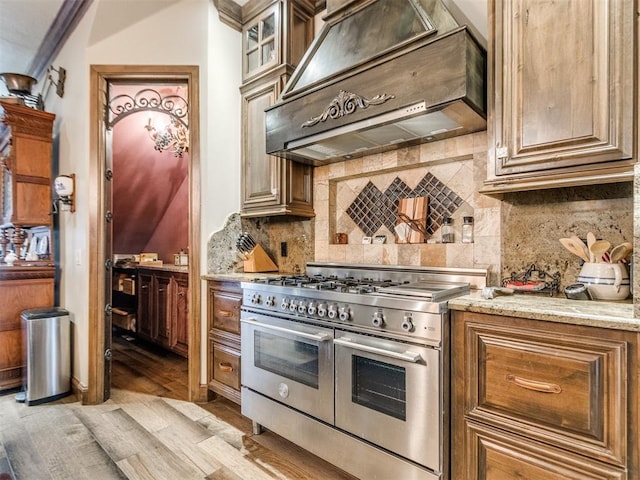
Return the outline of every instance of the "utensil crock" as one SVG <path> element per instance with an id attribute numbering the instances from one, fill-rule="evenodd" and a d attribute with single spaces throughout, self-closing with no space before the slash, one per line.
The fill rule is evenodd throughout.
<path id="1" fill-rule="evenodd" d="M 621 263 L 599 263 L 585 262 L 578 277 L 578 282 L 586 285 L 591 296 L 595 300 L 624 300 L 629 296 L 630 290 L 630 284 L 629 275 L 625 265 Z"/>

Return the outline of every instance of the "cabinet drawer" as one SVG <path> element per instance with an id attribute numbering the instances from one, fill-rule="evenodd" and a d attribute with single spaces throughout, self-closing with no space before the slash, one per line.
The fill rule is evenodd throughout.
<path id="1" fill-rule="evenodd" d="M 213 292 L 213 302 L 212 323 L 211 327 L 235 333 L 240 333 L 240 309 L 242 301 L 242 296 L 223 292 Z"/>
<path id="2" fill-rule="evenodd" d="M 606 461 L 622 464 L 626 461 L 626 438 L 623 426 L 627 424 L 625 405 L 627 396 L 626 383 L 627 348 L 625 342 L 597 337 L 571 334 L 571 327 L 567 326 L 562 333 L 541 329 L 479 324 L 468 322 L 465 329 L 465 336 L 468 343 L 468 364 L 472 370 L 466 394 L 468 418 L 495 425 L 526 436 L 564 446 L 572 450 Z"/>
<path id="3" fill-rule="evenodd" d="M 240 390 L 240 352 L 225 348 L 214 343 L 213 348 L 212 368 L 213 380 L 228 386 L 236 390 Z"/>
<path id="4" fill-rule="evenodd" d="M 466 436 L 465 440 L 468 444 L 468 451 L 477 457 L 468 463 L 469 472 L 457 472 L 456 478 L 463 478 L 467 480 L 494 479 L 506 479 L 573 480 L 622 480 L 628 478 L 624 470 L 592 460 L 543 444 L 474 423 L 469 421 L 466 426 Z M 454 466 L 454 475 L 458 466 Z"/>

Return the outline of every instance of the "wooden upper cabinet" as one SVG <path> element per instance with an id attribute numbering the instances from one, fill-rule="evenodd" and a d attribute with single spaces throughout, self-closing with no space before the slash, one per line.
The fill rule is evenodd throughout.
<path id="1" fill-rule="evenodd" d="M 489 170 L 485 192 L 513 191 L 632 180 L 633 164 L 636 158 L 637 108 L 634 101 L 635 55 L 637 51 L 634 29 L 634 0 L 565 0 L 558 2 L 534 0 L 493 0 L 490 4 L 489 91 L 493 122 L 489 126 Z"/>
<path id="2" fill-rule="evenodd" d="M 243 157 L 242 180 L 243 216 L 290 215 L 309 217 L 314 216 L 312 201 L 312 181 L 313 167 L 266 154 L 265 147 L 264 109 L 274 103 L 280 92 L 281 82 L 277 77 L 270 82 L 260 83 L 242 92 L 243 133 L 242 138 Z"/>
<path id="3" fill-rule="evenodd" d="M 284 0 L 272 1 L 252 0 L 243 6 L 243 18 L 248 18 L 243 27 L 243 83 L 241 87 L 242 105 L 242 216 L 249 217 L 288 215 L 306 217 L 314 217 L 312 201 L 312 179 L 313 167 L 266 154 L 265 109 L 273 105 L 278 99 L 285 85 L 313 39 L 313 4 L 306 0 Z"/>
<path id="4" fill-rule="evenodd" d="M 0 102 L 0 116 L 5 127 L 0 131 L 0 181 L 0 225 L 9 224 L 22 227 L 50 225 L 52 221 L 51 171 L 52 167 L 52 134 L 55 115 L 23 106 Z"/>

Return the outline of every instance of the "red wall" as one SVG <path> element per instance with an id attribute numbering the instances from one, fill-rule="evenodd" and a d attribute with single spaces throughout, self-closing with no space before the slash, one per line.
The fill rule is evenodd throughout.
<path id="1" fill-rule="evenodd" d="M 144 127 L 150 118 L 157 127 L 163 126 L 171 120 L 168 115 L 155 112 L 138 112 L 123 118 L 114 126 L 112 140 L 113 178 L 113 253 L 136 254 L 143 252 L 156 252 L 165 263 L 173 263 L 173 255 L 188 246 L 188 152 L 181 158 L 177 158 L 169 151 L 158 152 Z M 134 91 L 142 90 L 142 86 L 135 86 Z M 112 92 L 112 98 L 118 92 Z"/>

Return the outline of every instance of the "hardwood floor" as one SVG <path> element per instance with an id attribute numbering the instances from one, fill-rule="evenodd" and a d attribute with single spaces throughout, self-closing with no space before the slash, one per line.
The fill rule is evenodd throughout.
<path id="1" fill-rule="evenodd" d="M 187 359 L 147 342 L 135 338 L 122 330 L 115 329 L 112 338 L 112 349 L 113 353 L 111 383 L 112 388 L 122 389 L 164 397 L 184 400 L 188 400 L 188 363 Z"/>
<path id="2" fill-rule="evenodd" d="M 143 348 L 138 342 L 114 340 L 114 357 L 112 398 L 103 404 L 95 406 L 83 406 L 72 397 L 41 405 L 29 407 L 15 402 L 13 394 L 0 396 L 0 480 L 109 480 L 113 479 L 158 480 L 187 480 L 192 479 L 223 480 L 355 480 L 348 475 L 271 432 L 252 436 L 250 420 L 242 416 L 238 406 L 224 399 L 218 399 L 207 404 L 197 405 L 177 397 L 186 396 L 186 360 L 167 352 Z"/>

